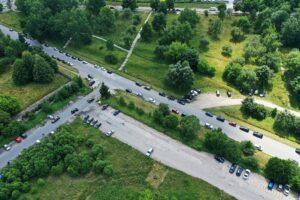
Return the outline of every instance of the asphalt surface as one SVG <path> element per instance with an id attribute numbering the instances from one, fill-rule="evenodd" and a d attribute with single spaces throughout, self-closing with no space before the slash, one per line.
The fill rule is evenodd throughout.
<path id="1" fill-rule="evenodd" d="M 165 97 L 159 96 L 158 92 L 153 90 L 148 91 L 141 87 L 136 86 L 134 82 L 130 80 L 120 76 L 116 74 L 109 74 L 106 72 L 96 68 L 91 64 L 84 64 L 81 62 L 56 51 L 52 47 L 48 47 L 42 46 L 36 41 L 27 39 L 27 43 L 28 42 L 33 45 L 42 47 L 45 53 L 49 55 L 57 57 L 73 64 L 73 67 L 77 69 L 82 77 L 87 77 L 88 74 L 92 74 L 99 82 L 105 82 L 110 88 L 115 89 L 120 89 L 124 90 L 128 88 L 135 92 L 141 92 L 147 100 L 150 97 L 156 100 L 157 103 L 167 103 L 172 109 L 176 109 L 189 115 L 194 115 L 198 117 L 203 126 L 206 122 L 211 124 L 216 128 L 220 128 L 231 138 L 237 141 L 249 140 L 258 145 L 262 146 L 264 152 L 270 155 L 278 157 L 284 159 L 291 159 L 296 161 L 300 164 L 300 156 L 296 154 L 294 148 L 267 137 L 265 135 L 263 139 L 256 138 L 252 135 L 252 131 L 246 133 L 242 131 L 237 127 L 233 127 L 229 125 L 227 121 L 223 122 L 218 121 L 213 117 L 209 117 L 205 115 L 205 112 L 200 109 L 196 106 L 192 104 L 181 105 L 174 101 L 169 100 Z M 0 30 L 2 30 L 5 34 L 10 35 L 14 40 L 18 37 L 17 33 L 13 31 L 9 31 L 9 29 L 5 27 L 0 25 Z"/>
<path id="2" fill-rule="evenodd" d="M 291 196 L 285 197 L 281 194 L 277 192 L 268 192 L 266 189 L 266 180 L 262 177 L 258 175 L 252 174 L 249 180 L 245 181 L 232 175 L 228 175 L 228 163 L 222 165 L 215 162 L 211 155 L 193 150 L 180 143 L 169 138 L 144 125 L 121 114 L 117 117 L 113 117 L 111 114 L 102 116 L 107 118 L 101 118 L 102 115 L 98 114 L 99 117 L 106 122 L 102 128 L 103 132 L 114 128 L 116 132 L 113 136 L 141 151 L 144 152 L 150 147 L 155 148 L 153 158 L 169 166 L 185 172 L 193 176 L 203 179 L 220 188 L 239 199 L 271 199 L 292 198 Z M 265 137 L 261 140 L 254 137 L 249 133 L 245 133 L 236 128 L 229 126 L 226 122 L 224 123 L 217 121 L 213 118 L 207 117 L 204 112 L 191 104 L 181 105 L 175 101 L 171 101 L 164 97 L 159 96 L 157 92 L 153 90 L 149 91 L 135 85 L 134 82 L 115 74 L 110 74 L 89 64 L 85 64 L 64 55 L 50 47 L 42 46 L 37 41 L 27 40 L 30 44 L 42 47 L 46 53 L 60 58 L 72 63 L 75 68 L 79 70 L 81 76 L 85 77 L 89 74 L 92 74 L 98 82 L 104 82 L 113 89 L 124 89 L 129 88 L 136 92 L 141 92 L 146 99 L 150 97 L 154 98 L 158 103 L 167 103 L 170 107 L 186 113 L 196 115 L 200 120 L 202 124 L 208 122 L 216 127 L 221 127 L 226 134 L 238 141 L 245 140 L 251 140 L 255 143 L 263 146 L 265 152 L 282 158 L 290 158 L 298 161 L 299 159 L 293 148 Z M 59 115 L 61 119 L 54 124 L 49 121 L 37 128 L 28 132 L 29 137 L 19 144 L 15 144 L 10 151 L 0 153 L 0 168 L 2 168 L 10 161 L 14 159 L 20 154 L 22 150 L 34 144 L 36 140 L 40 140 L 51 131 L 56 129 L 59 126 L 73 119 L 75 115 L 71 115 L 71 110 L 76 107 L 82 112 L 86 112 L 93 111 L 95 104 L 89 105 L 86 100 L 91 97 L 99 97 L 98 87 L 90 94 L 72 103 L 64 109 L 54 114 L 54 116 Z M 17 39 L 17 32 L 9 31 L 7 28 L 0 25 L 0 29 L 6 34 L 10 35 L 13 39 Z M 119 120 L 124 120 L 118 124 Z"/>

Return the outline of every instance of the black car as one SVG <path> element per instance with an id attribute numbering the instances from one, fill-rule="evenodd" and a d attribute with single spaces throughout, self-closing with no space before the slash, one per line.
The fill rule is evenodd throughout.
<path id="1" fill-rule="evenodd" d="M 233 174 L 235 171 L 237 167 L 237 165 L 236 164 L 232 164 L 229 170 L 229 173 Z"/>
<path id="2" fill-rule="evenodd" d="M 108 104 L 104 104 L 106 105 L 103 105 L 102 110 L 106 110 L 107 109 L 109 105 Z"/>
<path id="3" fill-rule="evenodd" d="M 71 56 L 72 59 L 76 59 L 76 57 L 75 56 Z"/>
<path id="4" fill-rule="evenodd" d="M 82 61 L 82 59 L 80 58 L 78 58 L 78 61 Z"/>
<path id="5" fill-rule="evenodd" d="M 145 86 L 144 89 L 149 90 L 151 90 L 151 87 L 149 86 Z"/>
<path id="6" fill-rule="evenodd" d="M 90 74 L 88 74 L 88 78 L 93 79 L 94 77 Z"/>
<path id="7" fill-rule="evenodd" d="M 61 50 L 59 50 L 59 53 L 63 53 L 63 51 Z"/>
<path id="8" fill-rule="evenodd" d="M 94 120 L 93 116 L 92 118 L 87 121 L 88 124 L 92 123 Z"/>
<path id="9" fill-rule="evenodd" d="M 181 113 L 182 118 L 183 117 L 187 116 L 187 114 L 185 113 Z"/>
<path id="10" fill-rule="evenodd" d="M 93 127 L 98 128 L 102 125 L 102 124 L 100 122 Z"/>
<path id="11" fill-rule="evenodd" d="M 193 100 L 194 96 L 193 98 L 193 95 L 189 94 L 186 94 L 183 98 L 191 100 Z"/>
<path id="12" fill-rule="evenodd" d="M 300 155 L 300 149 L 298 147 L 295 151 L 296 153 Z"/>
<path id="13" fill-rule="evenodd" d="M 142 86 L 142 84 L 138 82 L 135 82 L 136 85 L 140 87 Z"/>
<path id="14" fill-rule="evenodd" d="M 242 173 L 244 169 L 240 166 L 239 166 L 236 172 L 236 176 L 241 176 Z"/>
<path id="15" fill-rule="evenodd" d="M 222 157 L 217 155 L 216 154 L 214 158 L 219 162 L 222 163 L 226 162 L 224 161 L 226 160 Z"/>
<path id="16" fill-rule="evenodd" d="M 68 57 L 70 57 L 70 54 L 66 53 L 65 55 Z"/>
<path id="17" fill-rule="evenodd" d="M 226 92 L 228 97 L 231 97 L 232 95 L 230 91 L 228 91 Z"/>
<path id="18" fill-rule="evenodd" d="M 159 95 L 163 97 L 165 97 L 167 95 L 163 92 L 159 92 Z"/>
<path id="19" fill-rule="evenodd" d="M 53 124 L 57 122 L 60 118 L 59 116 L 56 116 L 52 121 Z"/>
<path id="20" fill-rule="evenodd" d="M 199 89 L 195 89 L 195 92 L 196 90 L 199 95 L 201 92 L 201 90 Z"/>
<path id="21" fill-rule="evenodd" d="M 90 98 L 86 101 L 89 103 L 91 103 L 96 99 L 94 98 Z"/>
<path id="22" fill-rule="evenodd" d="M 95 84 L 95 80 L 93 80 L 89 82 L 89 85 L 90 87 L 94 85 Z"/>
<path id="23" fill-rule="evenodd" d="M 115 110 L 113 113 L 114 116 L 116 116 L 122 111 L 118 110 Z"/>
<path id="24" fill-rule="evenodd" d="M 173 96 L 168 96 L 168 99 L 173 101 L 174 99 L 175 101 L 175 97 Z"/>
<path id="25" fill-rule="evenodd" d="M 111 73 L 113 72 L 108 70 L 107 73 L 109 74 L 113 74 Z"/>
<path id="26" fill-rule="evenodd" d="M 88 120 L 89 119 L 89 115 L 87 115 L 84 117 L 84 121 Z"/>
<path id="27" fill-rule="evenodd" d="M 245 132 L 249 132 L 249 128 L 242 126 L 240 126 L 240 130 L 241 130 Z"/>
<path id="28" fill-rule="evenodd" d="M 78 110 L 78 108 L 73 108 L 75 109 L 71 110 L 71 114 L 73 114 L 77 112 Z"/>
<path id="29" fill-rule="evenodd" d="M 253 132 L 253 136 L 257 137 L 261 139 L 263 138 L 263 134 L 258 132 Z"/>
<path id="30" fill-rule="evenodd" d="M 219 121 L 224 122 L 225 120 L 225 118 L 220 116 L 218 116 L 215 118 Z"/>
<path id="31" fill-rule="evenodd" d="M 176 101 L 178 102 L 178 103 L 182 105 L 185 105 L 185 101 L 181 99 Z"/>
<path id="32" fill-rule="evenodd" d="M 96 120 L 92 122 L 91 125 L 94 126 L 98 123 L 98 120 Z"/>
<path id="33" fill-rule="evenodd" d="M 84 122 L 87 123 L 88 123 L 89 119 L 89 116 L 88 116 L 84 118 Z"/>
<path id="34" fill-rule="evenodd" d="M 19 136 L 23 139 L 26 139 L 27 138 L 27 134 L 24 133 Z"/>
<path id="35" fill-rule="evenodd" d="M 207 112 L 204 114 L 210 117 L 213 117 L 213 114 L 210 112 Z"/>
<path id="36" fill-rule="evenodd" d="M 129 93 L 132 93 L 132 91 L 133 90 L 129 89 L 124 90 Z"/>

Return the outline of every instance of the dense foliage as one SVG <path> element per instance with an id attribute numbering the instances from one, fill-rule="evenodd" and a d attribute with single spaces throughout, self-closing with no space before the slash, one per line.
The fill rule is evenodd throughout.
<path id="1" fill-rule="evenodd" d="M 241 108 L 242 113 L 248 116 L 250 116 L 256 119 L 261 120 L 265 119 L 267 116 L 268 112 L 264 106 L 259 104 L 255 103 L 253 98 L 249 97 L 246 97 L 242 102 Z"/>

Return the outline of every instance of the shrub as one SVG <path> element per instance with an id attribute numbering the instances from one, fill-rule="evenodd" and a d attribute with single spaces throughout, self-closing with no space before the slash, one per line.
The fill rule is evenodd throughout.
<path id="1" fill-rule="evenodd" d="M 253 171 L 258 171 L 259 167 L 259 165 L 257 159 L 251 156 L 249 157 L 243 158 L 241 162 L 242 162 L 242 165 L 246 168 L 248 168 Z"/>
<path id="2" fill-rule="evenodd" d="M 37 185 L 40 187 L 43 187 L 45 184 L 45 180 L 41 178 L 40 177 L 37 181 Z"/>
<path id="3" fill-rule="evenodd" d="M 117 64 L 118 62 L 118 58 L 113 54 L 107 54 L 105 57 L 105 61 L 110 64 Z"/>
<path id="4" fill-rule="evenodd" d="M 134 102 L 130 101 L 128 105 L 128 108 L 132 110 L 136 109 L 135 108 L 135 106 Z"/>
<path id="5" fill-rule="evenodd" d="M 210 66 L 208 62 L 204 59 L 200 59 L 198 63 L 198 65 L 197 69 L 198 73 L 202 75 L 206 75 L 210 77 L 213 77 L 215 75 L 216 69 L 214 67 Z"/>
<path id="6" fill-rule="evenodd" d="M 145 112 L 142 108 L 136 107 L 136 110 L 137 114 L 142 115 L 146 114 L 145 113 Z"/>
<path id="7" fill-rule="evenodd" d="M 230 57 L 232 54 L 232 47 L 229 45 L 224 45 L 222 48 L 222 55 L 227 56 L 225 57 Z"/>
<path id="8" fill-rule="evenodd" d="M 118 104 L 122 106 L 126 106 L 127 105 L 125 101 L 124 97 L 121 96 L 118 100 Z"/>
<path id="9" fill-rule="evenodd" d="M 105 175 L 110 176 L 114 175 L 113 174 L 113 169 L 112 165 L 107 165 L 105 166 L 103 171 Z"/>

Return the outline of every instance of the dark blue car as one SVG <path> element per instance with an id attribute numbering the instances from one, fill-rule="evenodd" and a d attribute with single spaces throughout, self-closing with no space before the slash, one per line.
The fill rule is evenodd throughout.
<path id="1" fill-rule="evenodd" d="M 272 190 L 274 186 L 274 183 L 271 179 L 268 184 L 268 189 L 271 190 Z"/>

